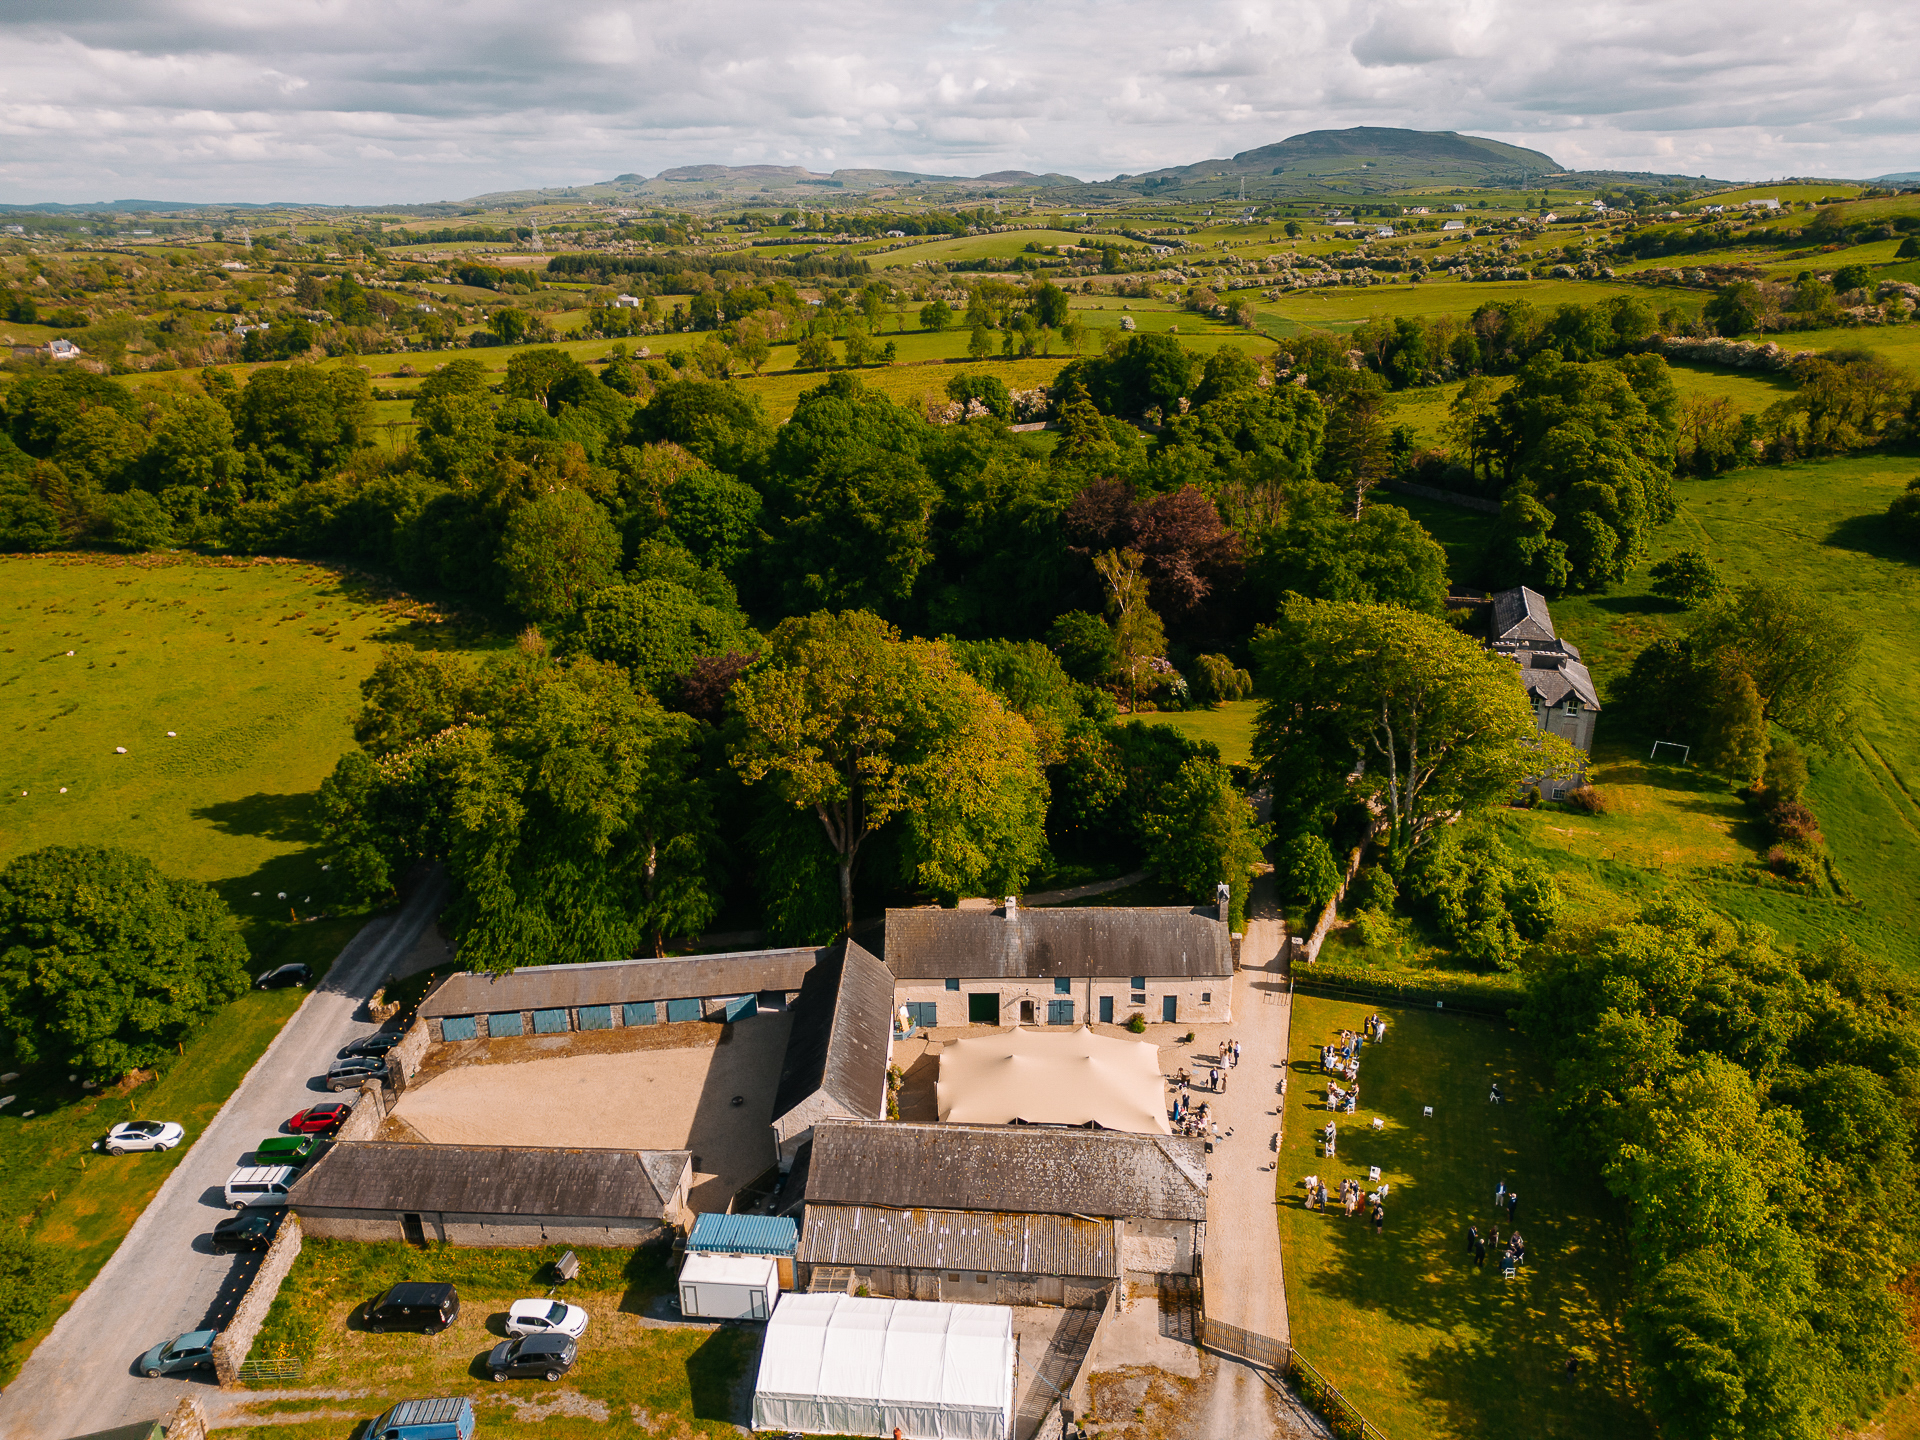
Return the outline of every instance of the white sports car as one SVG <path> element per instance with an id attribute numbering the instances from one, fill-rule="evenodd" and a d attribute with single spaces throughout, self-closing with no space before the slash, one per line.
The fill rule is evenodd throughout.
<path id="1" fill-rule="evenodd" d="M 510 1307 L 506 1324 L 507 1335 L 514 1337 L 534 1335 L 559 1334 L 577 1338 L 584 1333 L 590 1317 L 582 1307 L 542 1298 L 529 1298 L 514 1301 Z"/>
<path id="2" fill-rule="evenodd" d="M 111 1129 L 103 1142 L 98 1142 L 95 1147 L 112 1156 L 132 1151 L 164 1151 L 172 1148 L 183 1140 L 184 1130 L 180 1124 L 173 1122 L 134 1121 L 117 1124 Z"/>

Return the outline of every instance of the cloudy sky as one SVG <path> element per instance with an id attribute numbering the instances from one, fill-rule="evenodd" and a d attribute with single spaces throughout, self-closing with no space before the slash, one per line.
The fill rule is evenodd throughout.
<path id="1" fill-rule="evenodd" d="M 0 201 L 174 199 L 373 203 L 451 199 L 509 187 L 573 183 L 697 162 L 872 166 L 961 174 L 1016 167 L 1098 178 L 1233 153 L 1309 129 L 1365 124 L 1458 130 L 1542 149 L 1569 167 L 1605 166 L 1740 178 L 1864 176 L 1920 168 L 1920 7 L 1907 0 L 1652 0 L 1162 0 L 918 0 L 548 0 L 58 0 L 0 0 Z"/>

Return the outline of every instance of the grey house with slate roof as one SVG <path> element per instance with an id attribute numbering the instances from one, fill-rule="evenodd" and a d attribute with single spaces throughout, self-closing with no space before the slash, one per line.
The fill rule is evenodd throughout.
<path id="1" fill-rule="evenodd" d="M 1600 702 L 1590 674 L 1575 645 L 1557 636 L 1545 598 L 1525 586 L 1493 594 L 1489 648 L 1512 659 L 1519 668 L 1522 682 L 1532 704 L 1537 728 L 1561 736 L 1590 755 Z M 1549 783 L 1545 788 L 1555 797 L 1586 782 L 1583 775 Z"/>
<path id="2" fill-rule="evenodd" d="M 884 955 L 895 980 L 895 1000 L 922 1026 L 1123 1024 L 1136 1012 L 1152 1023 L 1224 1023 L 1231 1019 L 1232 944 L 1225 916 L 1217 907 L 1032 908 L 1010 900 L 1001 907 L 892 909 L 886 915 Z"/>
<path id="3" fill-rule="evenodd" d="M 472 1246 L 535 1247 L 550 1244 L 609 1247 L 633 1246 L 658 1237 L 666 1227 L 685 1224 L 693 1161 L 690 1152 L 434 1145 L 368 1141 L 336 1143 L 298 1178 L 287 1197 L 307 1236 L 373 1241 L 439 1241 Z"/>
<path id="4" fill-rule="evenodd" d="M 1090 1303 L 1116 1279 L 1200 1273 L 1206 1238 L 1207 1171 L 1204 1142 L 1196 1138 L 1059 1127 L 827 1122 L 815 1128 L 795 1280 L 804 1289 L 814 1265 L 848 1266 L 874 1293 L 908 1298 L 1010 1303 Z"/>

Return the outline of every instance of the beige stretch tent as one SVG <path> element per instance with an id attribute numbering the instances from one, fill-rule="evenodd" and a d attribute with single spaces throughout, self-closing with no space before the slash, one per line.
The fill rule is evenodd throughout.
<path id="1" fill-rule="evenodd" d="M 940 1056 L 937 1090 L 938 1115 L 942 1122 L 993 1124 L 1014 1122 L 1079 1125 L 1093 1122 L 1107 1129 L 1140 1133 L 1172 1133 L 1166 1114 L 1164 1081 L 1153 1044 L 1098 1036 L 1085 1027 L 1069 1032 L 1016 1029 L 1007 1033 L 955 1041 Z"/>

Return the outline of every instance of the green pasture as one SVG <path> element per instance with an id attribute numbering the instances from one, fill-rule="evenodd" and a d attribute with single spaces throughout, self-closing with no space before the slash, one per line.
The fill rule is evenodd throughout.
<path id="1" fill-rule="evenodd" d="M 351 744 L 360 683 L 372 670 L 382 645 L 453 645 L 462 631 L 375 580 L 305 562 L 66 555 L 0 558 L 0 682 L 9 745 L 0 769 L 0 861 L 50 845 L 106 843 L 148 856 L 166 873 L 215 885 L 243 919 L 257 954 L 324 904 L 323 876 L 314 857 L 313 792 Z"/>
<path id="2" fill-rule="evenodd" d="M 1757 414 L 1778 401 L 1795 393 L 1797 389 L 1788 377 L 1780 374 L 1669 361 L 1669 367 L 1676 390 L 1683 398 L 1726 399 L 1741 413 Z"/>
<path id="3" fill-rule="evenodd" d="M 1849 200 L 1862 193 L 1864 187 L 1847 184 L 1825 185 L 1759 185 L 1705 195 L 1673 207 L 1684 212 L 1696 212 L 1710 205 L 1733 205 L 1756 199 L 1775 198 L 1785 204 L 1792 201 L 1816 202 L 1824 198 Z"/>
<path id="4" fill-rule="evenodd" d="M 1654 765 L 1601 715 L 1594 780 L 1603 791 L 1620 793 L 1615 813 L 1594 819 L 1555 809 L 1506 816 L 1516 841 L 1554 866 L 1577 910 L 1593 919 L 1611 915 L 1666 887 L 1686 887 L 1729 915 L 1768 924 L 1792 941 L 1807 942 L 1842 934 L 1906 970 L 1920 971 L 1920 937 L 1910 921 L 1920 908 L 1920 739 L 1911 719 L 1920 703 L 1920 556 L 1888 538 L 1882 520 L 1887 504 L 1920 472 L 1920 458 L 1874 455 L 1739 470 L 1709 480 L 1679 479 L 1677 517 L 1656 534 L 1648 564 L 1602 595 L 1569 595 L 1552 602 L 1557 629 L 1579 646 L 1606 701 L 1645 645 L 1684 626 L 1685 611 L 1649 591 L 1649 565 L 1681 549 L 1704 549 L 1736 583 L 1759 579 L 1800 585 L 1825 598 L 1866 632 L 1856 698 L 1857 734 L 1844 750 L 1811 756 L 1811 799 L 1848 894 L 1796 892 L 1764 875 L 1758 863 L 1762 840 L 1728 785 L 1677 765 Z M 1474 569 L 1494 518 L 1456 506 L 1393 495 L 1445 545 L 1457 582 L 1488 583 Z"/>
<path id="5" fill-rule="evenodd" d="M 1467 316 L 1483 304 L 1521 298 L 1546 311 L 1563 304 L 1593 304 L 1626 292 L 1655 300 L 1646 289 L 1607 281 L 1537 280 L 1502 282 L 1426 280 L 1418 284 L 1405 283 L 1362 287 L 1331 287 L 1300 291 L 1261 303 L 1255 308 L 1262 327 L 1275 334 L 1286 335 L 1315 330 L 1339 332 L 1353 329 L 1376 315 L 1430 319 L 1443 315 Z M 1656 302 L 1696 310 L 1706 297 L 1692 292 L 1660 293 Z"/>
<path id="6" fill-rule="evenodd" d="M 1215 708 L 1172 712 L 1148 712 L 1135 717 L 1149 723 L 1167 725 L 1193 740 L 1210 742 L 1217 747 L 1223 760 L 1229 764 L 1251 765 L 1253 734 L 1259 701 L 1249 699 L 1222 703 Z"/>
<path id="7" fill-rule="evenodd" d="M 1074 356 L 1063 351 L 1050 358 L 979 361 L 962 364 L 900 364 L 861 368 L 851 372 L 867 387 L 881 391 L 902 404 L 915 405 L 929 397 L 946 402 L 946 385 L 954 377 L 974 370 L 998 379 L 1011 390 L 1047 385 Z M 824 371 L 787 371 L 759 377 L 737 376 L 732 383 L 746 393 L 760 398 L 769 418 L 778 423 L 791 415 L 802 393 L 826 383 L 830 376 Z"/>
<path id="8" fill-rule="evenodd" d="M 1556 1166 L 1543 1112 L 1545 1064 L 1517 1032 L 1500 1022 L 1414 1009 L 1387 1009 L 1388 1038 L 1362 1050 L 1359 1112 L 1329 1117 L 1319 1047 L 1360 1026 L 1373 1006 L 1295 996 L 1276 1194 L 1292 1343 L 1387 1437 L 1533 1436 L 1546 1440 L 1629 1440 L 1651 1434 L 1626 1385 L 1627 1357 L 1620 1321 L 1626 1297 L 1626 1261 L 1619 1210 L 1595 1177 Z M 1515 1219 L 1527 1242 L 1527 1264 L 1514 1279 L 1502 1279 L 1494 1252 L 1478 1270 L 1466 1251 L 1468 1226 L 1507 1235 L 1513 1227 L 1492 1202 L 1502 1181 L 1522 1197 Z M 1336 1205 L 1340 1178 L 1355 1178 L 1371 1190 L 1370 1165 L 1390 1186 L 1383 1234 L 1362 1215 L 1343 1219 Z M 1311 1174 L 1327 1184 L 1330 1200 L 1325 1211 L 1304 1208 L 1302 1178 Z M 1320 1131 L 1330 1117 L 1339 1125 L 1336 1157 L 1319 1155 Z M 1562 1369 L 1569 1354 L 1581 1355 L 1580 1373 L 1570 1380 Z M 1489 1086 L 1497 1080 L 1510 1103 L 1489 1105 Z"/>
<path id="9" fill-rule="evenodd" d="M 918 244 L 872 256 L 874 267 L 881 270 L 906 267 L 920 261 L 940 263 L 1003 258 L 1010 260 L 1025 251 L 1028 245 L 1093 245 L 1096 259 L 1099 246 L 1110 241 L 1125 249 L 1137 248 L 1137 243 L 1118 237 L 1102 237 L 1061 230 L 1021 230 L 1007 233 L 957 237 Z"/>

